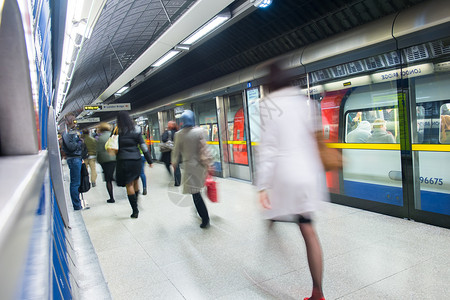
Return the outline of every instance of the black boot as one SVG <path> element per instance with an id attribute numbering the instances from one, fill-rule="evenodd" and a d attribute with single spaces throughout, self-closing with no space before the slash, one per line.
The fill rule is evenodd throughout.
<path id="1" fill-rule="evenodd" d="M 193 198 L 196 209 L 202 220 L 202 222 L 200 226 L 202 228 L 208 228 L 210 224 L 210 220 L 209 216 L 208 211 L 204 202 L 202 198 L 200 193 L 195 193 L 197 194 L 193 194 Z"/>
<path id="2" fill-rule="evenodd" d="M 139 211 L 138 209 L 137 202 L 137 198 L 135 194 L 131 195 L 127 195 L 131 206 L 133 211 L 133 213 L 129 216 L 132 218 L 138 218 Z"/>

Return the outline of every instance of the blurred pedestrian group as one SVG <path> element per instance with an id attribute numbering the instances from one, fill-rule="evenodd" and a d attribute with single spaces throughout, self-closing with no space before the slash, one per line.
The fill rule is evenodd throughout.
<path id="1" fill-rule="evenodd" d="M 291 222 L 297 225 L 305 243 L 310 274 L 312 281 L 312 293 L 306 300 L 325 300 L 322 289 L 323 267 L 323 257 L 321 245 L 314 226 L 315 214 L 323 201 L 330 201 L 325 181 L 325 170 L 329 171 L 324 145 L 320 120 L 315 104 L 303 94 L 299 88 L 290 85 L 287 75 L 283 73 L 277 63 L 270 65 L 270 74 L 269 93 L 261 100 L 261 139 L 256 155 L 256 185 L 264 218 L 268 220 L 270 229 L 277 222 Z M 81 209 L 78 192 L 80 168 L 83 160 L 90 167 L 92 187 L 96 187 L 96 161 L 101 165 L 109 198 L 107 203 L 114 203 L 113 180 L 119 187 L 125 187 L 132 212 L 130 218 L 139 218 L 138 198 L 140 193 L 139 177 L 142 181 L 143 195 L 147 194 L 147 179 L 145 175 L 145 164 L 152 166 L 151 154 L 139 127 L 133 121 L 127 112 L 122 111 L 117 114 L 117 132 L 113 132 L 110 123 L 100 123 L 96 129 L 96 138 L 91 137 L 88 130 L 83 130 L 83 135 L 79 136 L 75 128 L 73 115 L 66 117 L 68 131 L 62 135 L 62 146 L 70 171 L 70 189 L 73 206 L 75 210 Z M 196 125 L 194 112 L 186 109 L 179 119 L 180 131 L 175 121 L 169 121 L 161 139 L 160 148 L 162 161 L 175 186 L 181 186 L 182 193 L 191 195 L 196 210 L 201 219 L 200 228 L 205 229 L 210 227 L 210 216 L 201 192 L 205 185 L 205 179 L 214 172 L 212 165 L 213 159 L 208 149 L 206 132 Z M 393 135 L 386 131 L 386 120 L 377 118 L 371 123 L 361 119 L 361 113 L 351 117 L 356 120 L 354 129 L 347 135 L 347 140 L 354 143 L 379 142 L 389 143 L 394 142 Z M 263 108 L 276 104 L 279 114 L 265 114 Z M 118 138 L 118 149 L 105 149 L 113 137 Z M 82 156 L 83 143 L 87 149 L 87 157 Z M 341 161 L 336 161 L 333 168 L 339 168 Z M 291 128 L 296 128 L 293 135 Z M 179 170 L 183 165 L 183 173 Z"/>
<path id="2" fill-rule="evenodd" d="M 83 129 L 81 135 L 78 131 L 74 116 L 70 114 L 65 117 L 67 130 L 60 139 L 61 153 L 66 160 L 70 170 L 70 193 L 74 209 L 79 210 L 83 208 L 80 198 L 80 186 L 83 162 L 89 169 L 91 187 L 97 187 L 97 177 L 96 162 L 100 165 L 103 172 L 103 177 L 109 197 L 106 202 L 115 204 L 114 185 L 126 188 L 127 197 L 132 210 L 131 218 L 139 218 L 138 198 L 140 194 L 147 195 L 147 177 L 145 173 L 145 165 L 153 166 L 150 150 L 146 143 L 146 137 L 142 133 L 140 126 L 136 125 L 126 111 L 119 111 L 116 121 L 117 126 L 113 132 L 112 125 L 105 122 L 100 123 L 96 128 L 92 137 L 88 129 Z M 192 194 L 194 205 L 202 219 L 201 228 L 209 228 L 209 218 L 208 211 L 200 192 L 204 186 L 206 174 L 211 171 L 212 157 L 207 149 L 204 129 L 195 126 L 194 115 L 192 111 L 185 111 L 181 117 L 182 130 L 178 131 L 178 127 L 176 121 L 169 121 L 166 129 L 162 135 L 161 152 L 161 159 L 176 187 L 183 184 L 182 193 Z M 117 149 L 109 149 L 109 142 L 112 137 L 117 137 Z M 185 173 L 182 180 L 180 164 L 185 166 Z M 142 183 L 142 191 L 140 191 L 139 178 Z"/>

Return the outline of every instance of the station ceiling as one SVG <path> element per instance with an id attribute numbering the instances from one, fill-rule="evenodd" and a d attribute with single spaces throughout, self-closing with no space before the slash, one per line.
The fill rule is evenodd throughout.
<path id="1" fill-rule="evenodd" d="M 267 8 L 263 9 L 248 5 L 247 0 L 233 1 L 229 6 L 230 11 L 234 11 L 239 7 L 248 7 L 245 16 L 232 22 L 218 33 L 185 53 L 181 57 L 166 64 L 155 72 L 150 72 L 152 67 L 146 66 L 140 77 L 141 82 L 120 97 L 111 96 L 102 103 L 131 103 L 133 111 L 165 97 L 289 52 L 315 42 L 408 8 L 426 0 L 276 0 Z M 81 113 L 84 106 L 92 103 L 165 32 L 181 17 L 200 0 L 108 0 L 102 11 L 90 38 L 86 40 L 80 52 L 68 94 L 61 115 L 71 112 Z M 111 114 L 96 113 L 102 120 L 112 118 Z"/>

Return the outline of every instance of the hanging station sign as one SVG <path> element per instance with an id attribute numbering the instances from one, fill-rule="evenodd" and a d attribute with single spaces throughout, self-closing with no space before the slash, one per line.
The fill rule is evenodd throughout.
<path id="1" fill-rule="evenodd" d="M 116 104 L 103 104 L 102 107 L 101 111 L 116 111 L 131 110 L 131 106 L 130 103 L 120 103 Z"/>
<path id="2" fill-rule="evenodd" d="M 76 123 L 96 123 L 100 122 L 100 118 L 98 117 L 92 117 L 94 118 L 88 118 L 78 119 L 77 118 Z"/>
<path id="3" fill-rule="evenodd" d="M 84 108 L 85 111 L 94 111 L 101 110 L 101 106 L 85 105 Z"/>
<path id="4" fill-rule="evenodd" d="M 85 105 L 84 108 L 85 111 L 107 112 L 112 111 L 116 111 L 131 110 L 131 104 L 129 103 L 120 103 L 116 104 L 111 104 L 91 105 Z"/>

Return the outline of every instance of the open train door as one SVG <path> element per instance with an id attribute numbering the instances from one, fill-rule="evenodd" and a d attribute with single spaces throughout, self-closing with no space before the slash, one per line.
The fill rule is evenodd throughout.
<path id="1" fill-rule="evenodd" d="M 323 129 L 324 141 L 327 143 L 338 143 L 339 133 L 339 119 L 341 102 L 347 93 L 348 89 L 336 91 L 327 92 L 325 96 L 321 102 L 321 113 Z M 327 186 L 330 192 L 335 193 L 339 193 L 339 171 L 335 170 L 326 173 Z"/>

